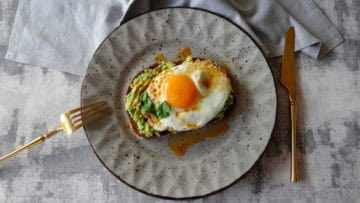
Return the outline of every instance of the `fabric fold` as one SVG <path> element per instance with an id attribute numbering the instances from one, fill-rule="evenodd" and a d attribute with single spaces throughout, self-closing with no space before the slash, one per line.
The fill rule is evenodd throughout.
<path id="1" fill-rule="evenodd" d="M 74 1 L 66 0 L 62 1 L 54 0 L 20 0 L 18 6 L 9 43 L 6 59 L 31 65 L 45 67 L 74 74 L 83 75 L 95 50 L 111 31 L 124 22 L 140 14 L 156 9 L 171 7 L 190 7 L 209 11 L 222 16 L 226 18 L 246 31 L 261 48 L 268 57 L 280 56 L 283 51 L 284 36 L 289 26 L 294 26 L 296 31 L 295 49 L 315 59 L 324 55 L 344 40 L 340 33 L 327 17 L 312 0 L 214 0 L 210 1 L 202 0 L 187 1 L 183 0 L 133 0 Z"/>

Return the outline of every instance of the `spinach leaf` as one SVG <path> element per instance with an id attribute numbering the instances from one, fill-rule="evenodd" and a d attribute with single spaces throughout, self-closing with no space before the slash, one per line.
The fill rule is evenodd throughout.
<path id="1" fill-rule="evenodd" d="M 135 108 L 130 108 L 128 111 L 131 116 L 133 117 L 136 110 Z"/>
<path id="2" fill-rule="evenodd" d="M 142 105 L 141 106 L 141 112 L 142 114 L 149 113 L 155 114 L 155 107 L 152 101 L 151 100 L 150 96 L 146 93 L 142 96 L 141 101 Z"/>
<path id="3" fill-rule="evenodd" d="M 164 118 L 168 117 L 170 115 L 171 107 L 167 102 L 164 102 L 159 105 L 159 106 L 156 110 L 156 116 L 161 119 Z"/>

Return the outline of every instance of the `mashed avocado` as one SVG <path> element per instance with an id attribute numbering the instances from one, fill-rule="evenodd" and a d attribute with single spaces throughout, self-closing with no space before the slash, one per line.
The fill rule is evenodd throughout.
<path id="1" fill-rule="evenodd" d="M 154 134 L 159 136 L 159 132 L 157 131 L 149 125 L 148 120 L 149 116 L 146 114 L 156 114 L 154 105 L 146 92 L 146 90 L 152 79 L 162 71 L 174 66 L 174 64 L 170 62 L 164 62 L 155 68 L 146 68 L 143 73 L 139 74 L 133 81 L 130 85 L 130 91 L 126 97 L 126 109 L 129 114 L 133 120 L 137 125 L 139 132 L 145 136 L 150 137 L 154 135 Z"/>

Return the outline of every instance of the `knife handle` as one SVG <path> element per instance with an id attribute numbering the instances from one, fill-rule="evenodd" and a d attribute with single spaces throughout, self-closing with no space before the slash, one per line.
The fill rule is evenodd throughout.
<path id="1" fill-rule="evenodd" d="M 296 142 L 296 122 L 297 106 L 296 101 L 290 101 L 291 117 L 291 174 L 290 178 L 291 182 L 297 182 L 299 178 L 298 175 L 297 161 Z"/>

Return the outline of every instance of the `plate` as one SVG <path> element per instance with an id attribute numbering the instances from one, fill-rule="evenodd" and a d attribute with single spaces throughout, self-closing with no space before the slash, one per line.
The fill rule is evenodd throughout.
<path id="1" fill-rule="evenodd" d="M 264 151 L 271 136 L 275 121 L 277 102 L 274 81 L 271 71 L 265 58 L 261 51 L 249 36 L 241 29 L 222 17 L 202 10 L 183 8 L 172 8 L 153 11 L 136 17 L 120 26 L 109 35 L 97 49 L 89 65 L 82 85 L 81 98 L 82 105 L 102 100 L 106 100 L 113 110 L 112 115 L 93 125 L 84 128 L 92 148 L 105 167 L 120 180 L 133 188 L 147 194 L 159 197 L 174 199 L 180 199 L 202 197 L 216 192 L 232 184 L 247 172 L 255 163 Z M 228 131 L 222 136 L 206 140 L 190 148 L 185 156 L 175 157 L 167 147 L 168 136 L 147 140 L 135 137 L 127 125 L 127 116 L 124 107 L 126 89 L 129 83 L 138 72 L 154 63 L 154 54 L 162 53 L 169 57 L 174 56 L 177 51 L 184 47 L 190 47 L 194 57 L 212 59 L 216 61 L 223 61 L 228 64 L 236 99 L 236 104 L 227 119 L 229 127 Z"/>

